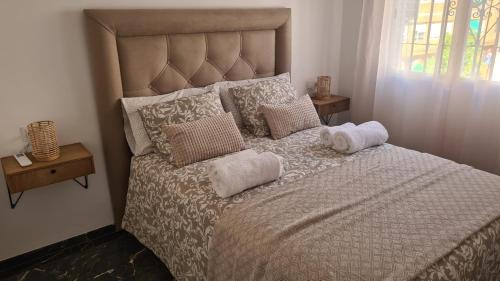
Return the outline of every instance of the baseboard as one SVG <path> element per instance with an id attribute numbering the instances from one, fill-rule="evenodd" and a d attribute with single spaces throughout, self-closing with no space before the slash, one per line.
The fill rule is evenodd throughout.
<path id="1" fill-rule="evenodd" d="M 114 237 L 119 231 L 114 225 L 109 225 L 84 234 L 80 235 L 34 250 L 8 259 L 0 262 L 0 279 L 17 273 L 34 264 L 70 254 L 105 242 Z"/>

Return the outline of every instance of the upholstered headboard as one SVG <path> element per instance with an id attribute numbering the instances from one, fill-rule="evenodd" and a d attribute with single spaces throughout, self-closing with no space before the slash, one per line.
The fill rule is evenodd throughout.
<path id="1" fill-rule="evenodd" d="M 266 9 L 163 10 L 86 10 L 89 49 L 91 57 L 97 104 L 111 196 L 116 224 L 120 225 L 125 205 L 131 155 L 124 136 L 120 98 L 164 94 L 184 88 L 205 86 L 222 80 L 239 80 L 271 76 L 290 71 L 291 59 L 291 32 L 290 9 L 284 8 Z"/>

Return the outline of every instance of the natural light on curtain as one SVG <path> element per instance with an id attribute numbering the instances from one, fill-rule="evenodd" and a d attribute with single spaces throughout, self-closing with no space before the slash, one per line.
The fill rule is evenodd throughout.
<path id="1" fill-rule="evenodd" d="M 374 119 L 382 122 L 389 130 L 391 143 L 435 154 L 482 169 L 500 174 L 500 0 L 364 0 L 357 54 L 355 81 L 352 103 L 352 118 L 356 123 Z"/>

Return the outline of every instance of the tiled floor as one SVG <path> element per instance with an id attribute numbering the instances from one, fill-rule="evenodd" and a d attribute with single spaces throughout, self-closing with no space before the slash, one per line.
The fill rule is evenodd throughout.
<path id="1" fill-rule="evenodd" d="M 123 231 L 114 235 L 110 239 L 97 244 L 95 243 L 79 250 L 68 254 L 62 253 L 59 255 L 20 270 L 13 275 L 2 280 L 10 281 L 21 280 L 34 280 L 38 281 L 49 280 L 160 280 L 174 280 L 166 267 L 151 251 L 147 249 L 141 244 L 131 235 Z"/>

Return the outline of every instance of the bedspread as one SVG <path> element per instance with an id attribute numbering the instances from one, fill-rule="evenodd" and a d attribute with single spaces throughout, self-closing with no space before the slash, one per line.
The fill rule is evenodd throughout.
<path id="1" fill-rule="evenodd" d="M 380 150 L 368 156 L 299 180 L 282 188 L 278 188 L 255 196 L 246 202 L 226 211 L 216 225 L 208 260 L 208 280 L 390 280 L 395 281 L 412 280 L 422 271 L 457 247 L 463 241 L 500 216 L 500 177 L 434 156 L 404 149 Z"/>
<path id="2" fill-rule="evenodd" d="M 126 211 L 123 221 L 123 227 L 154 252 L 168 267 L 177 280 L 207 280 L 208 255 L 211 241 L 216 223 L 223 219 L 226 213 L 267 193 L 281 189 L 285 190 L 296 181 L 326 171 L 334 173 L 335 169 L 383 153 L 418 153 L 388 144 L 368 149 L 352 155 L 342 155 L 321 146 L 318 139 L 320 127 L 296 133 L 280 140 L 246 137 L 246 146 L 259 152 L 270 151 L 278 154 L 286 158 L 286 174 L 281 180 L 252 189 L 226 199 L 219 198 L 212 189 L 206 175 L 206 164 L 209 160 L 196 163 L 177 169 L 157 154 L 135 157 L 132 160 Z M 461 280 L 460 277 L 474 276 L 480 272 L 485 276 L 475 280 L 491 280 L 500 273 L 500 222 L 496 220 L 464 241 L 450 253 L 426 268 L 417 278 L 421 280 Z"/>

